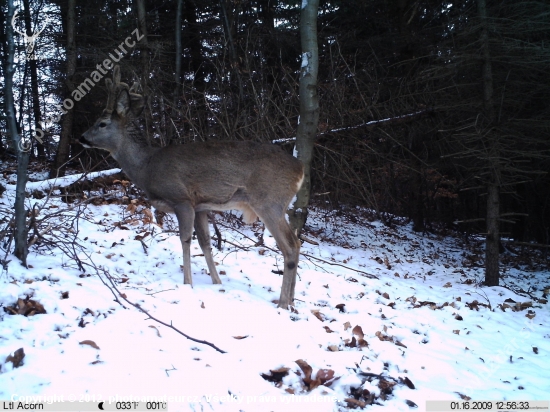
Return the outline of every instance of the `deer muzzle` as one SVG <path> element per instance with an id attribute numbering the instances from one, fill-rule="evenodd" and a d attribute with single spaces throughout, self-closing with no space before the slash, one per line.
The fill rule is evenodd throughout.
<path id="1" fill-rule="evenodd" d="M 93 148 L 93 144 L 91 143 L 87 140 L 86 139 L 84 135 L 82 135 L 79 140 L 81 145 L 82 145 L 86 148 Z"/>

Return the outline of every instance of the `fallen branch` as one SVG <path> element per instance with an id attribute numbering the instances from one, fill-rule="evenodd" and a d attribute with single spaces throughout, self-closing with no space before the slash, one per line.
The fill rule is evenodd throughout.
<path id="1" fill-rule="evenodd" d="M 361 274 L 366 277 L 373 279 L 379 279 L 378 277 L 372 274 L 356 269 L 350 267 L 345 265 L 329 261 L 301 252 L 300 255 L 326 263 L 335 266 L 339 266 L 344 268 Z M 238 233 L 242 236 L 254 242 L 254 240 L 243 233 L 233 228 L 232 227 L 221 222 L 218 222 L 223 226 L 232 230 Z M 279 253 L 279 251 L 264 244 L 262 247 L 271 251 L 275 253 Z M 251 247 L 242 246 L 238 246 L 239 247 L 245 250 L 249 249 Z M 223 241 L 236 246 L 236 245 L 225 240 Z"/>
<path id="2" fill-rule="evenodd" d="M 535 243 L 516 241 L 510 241 L 503 239 L 500 240 L 510 244 L 524 246 L 534 248 L 550 248 L 550 245 L 548 244 Z"/>
<path id="3" fill-rule="evenodd" d="M 173 330 L 191 341 L 209 346 L 219 352 L 223 354 L 227 352 L 219 348 L 215 345 L 207 341 L 194 338 L 186 334 L 175 327 L 171 323 L 169 324 L 162 321 L 158 319 L 151 315 L 148 311 L 144 309 L 138 304 L 136 304 L 127 299 L 124 294 L 119 291 L 108 272 L 102 268 L 97 268 L 97 273 L 101 279 L 100 270 L 109 281 L 111 286 L 102 280 L 105 285 L 110 289 L 114 289 L 118 293 L 117 302 L 119 297 L 127 303 L 146 315 L 150 319 L 167 327 Z"/>
<path id="4" fill-rule="evenodd" d="M 332 262 L 304 253 L 299 253 L 303 256 L 313 259 L 335 266 L 339 266 L 349 270 L 352 271 L 359 273 L 366 277 L 373 279 L 378 279 L 380 278 L 375 275 L 371 274 L 345 265 L 334 262 Z"/>

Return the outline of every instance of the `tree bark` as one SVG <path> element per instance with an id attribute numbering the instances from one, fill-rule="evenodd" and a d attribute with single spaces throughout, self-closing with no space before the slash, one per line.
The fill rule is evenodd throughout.
<path id="1" fill-rule="evenodd" d="M 70 143 L 73 132 L 74 112 L 74 108 L 66 110 L 63 119 L 61 133 L 55 159 L 51 169 L 49 177 L 54 178 L 64 176 L 65 172 L 66 164 L 69 158 L 70 152 Z M 68 0 L 66 17 L 67 25 L 67 44 L 66 48 L 67 58 L 67 75 L 66 84 L 67 96 L 70 96 L 72 91 L 75 89 L 74 84 L 74 75 L 76 71 L 76 59 L 75 29 L 76 17 L 75 13 L 76 4 L 76 0 Z"/>
<path id="2" fill-rule="evenodd" d="M 486 246 L 486 259 L 485 282 L 486 286 L 499 286 L 499 248 L 500 244 L 499 221 L 500 210 L 499 187 L 495 184 L 490 184 L 488 187 L 487 210 L 487 223 Z"/>
<path id="3" fill-rule="evenodd" d="M 311 188 L 311 164 L 314 146 L 316 140 L 319 117 L 319 99 L 317 91 L 318 59 L 317 20 L 319 0 L 304 0 L 302 4 L 300 28 L 302 55 L 302 60 L 300 78 L 300 117 L 297 134 L 296 143 L 297 158 L 304 163 L 304 180 L 301 188 L 297 194 L 296 200 L 288 212 L 290 224 L 297 234 L 301 232 L 307 219 Z"/>
<path id="4" fill-rule="evenodd" d="M 234 19 L 230 19 L 228 13 L 226 5 L 224 0 L 220 0 L 221 16 L 223 22 L 223 26 L 225 30 L 225 33 L 229 47 L 231 59 L 231 66 L 235 75 L 237 79 L 238 88 L 239 92 L 239 102 L 242 102 L 244 98 L 244 94 L 240 70 L 239 67 L 239 61 L 236 50 L 233 33 L 234 29 Z"/>
<path id="5" fill-rule="evenodd" d="M 7 15 L 1 6 L 0 9 L 0 41 L 2 49 L 2 53 L 0 53 L 0 57 L 3 71 L 5 73 L 8 62 L 9 48 L 7 38 L 7 25 L 11 25 L 11 16 L 9 23 Z M 8 117 L 1 115 L 0 120 L 7 122 L 6 123 L 6 145 L 8 146 L 1 148 L 9 151 L 14 154 L 17 154 L 17 144 L 18 142 L 11 138 L 10 131 L 9 133 Z M 14 104 L 14 100 L 12 95 L 11 102 L 15 119 L 18 116 Z M 7 104 L 6 98 L 2 96 L 4 107 L 4 113 L 7 113 Z M 19 124 L 16 123 L 17 134 L 20 134 Z M 4 79 L 4 83 L 2 87 L 4 93 L 5 91 L 6 84 Z M 1 75 L 3 79 L 5 77 L 3 73 Z M 0 146 L 2 146 L 1 142 Z"/>
<path id="6" fill-rule="evenodd" d="M 491 179 L 488 183 L 487 188 L 488 192 L 486 218 L 486 227 L 487 231 L 486 240 L 485 285 L 489 286 L 499 286 L 499 253 L 500 239 L 499 224 L 500 202 L 499 186 L 500 184 L 500 156 L 499 143 L 491 130 L 487 135 L 489 140 L 488 145 L 489 158 L 493 159 L 491 166 Z M 494 126 L 495 116 L 493 90 L 493 78 L 487 21 L 486 0 L 477 0 L 478 12 L 481 25 L 481 32 L 480 36 L 482 51 L 482 73 L 483 107 L 485 116 L 490 129 Z"/>
<path id="7" fill-rule="evenodd" d="M 26 261 L 28 252 L 26 219 L 25 200 L 25 188 L 27 180 L 27 169 L 29 157 L 28 149 L 33 146 L 28 145 L 28 141 L 21 140 L 18 130 L 14 108 L 13 85 L 15 46 L 11 22 L 15 11 L 13 0 L 7 0 L 8 9 L 7 22 L 5 26 L 5 36 L 7 52 L 3 59 L 5 83 L 4 86 L 4 100 L 8 132 L 10 135 L 17 152 L 18 165 L 17 170 L 16 195 L 15 203 L 14 207 L 15 211 L 15 246 L 14 255 L 19 258 L 22 264 L 26 267 L 27 265 Z"/>
<path id="8" fill-rule="evenodd" d="M 174 75 L 176 86 L 173 95 L 173 107 L 170 112 L 170 119 L 176 118 L 174 117 L 178 115 L 178 103 L 180 99 L 181 87 L 181 79 L 182 47 L 182 24 L 183 0 L 177 0 L 176 16 L 175 23 L 175 77 Z M 166 140 L 169 145 L 174 138 L 175 127 L 173 122 L 171 120 L 167 127 L 167 133 Z M 177 119 L 173 119 L 177 122 Z"/>
<path id="9" fill-rule="evenodd" d="M 35 59 L 30 59 L 29 63 L 31 79 L 31 93 L 33 114 L 34 116 L 35 130 L 40 131 L 42 130 L 40 125 L 42 117 L 40 107 L 38 83 L 37 67 L 37 63 Z M 32 33 L 30 9 L 29 0 L 23 0 L 24 8 L 24 12 L 25 28 L 28 34 Z M 38 142 L 36 145 L 38 158 L 43 159 L 45 158 L 45 147 L 43 143 L 43 132 L 37 132 L 35 137 Z M 36 45 L 35 50 L 34 54 L 36 54 Z M 35 144 L 34 140 L 32 143 Z"/>
<path id="10" fill-rule="evenodd" d="M 141 85 L 144 95 L 150 95 L 148 87 L 148 80 L 150 75 L 149 52 L 147 21 L 147 17 L 145 0 L 137 0 L 135 1 L 138 17 L 138 23 L 139 33 L 143 36 L 138 46 L 140 51 L 142 75 Z M 147 136 L 147 141 L 150 146 L 151 143 L 151 138 L 149 132 L 152 122 L 152 117 L 150 112 L 147 107 L 146 107 L 143 113 L 143 117 L 145 122 L 145 132 Z"/>

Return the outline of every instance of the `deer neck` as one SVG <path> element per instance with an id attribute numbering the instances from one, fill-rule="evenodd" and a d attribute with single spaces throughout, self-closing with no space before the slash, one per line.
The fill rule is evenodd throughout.
<path id="1" fill-rule="evenodd" d="M 115 151 L 111 152 L 111 156 L 117 161 L 123 170 L 128 176 L 133 183 L 143 189 L 146 181 L 149 174 L 148 169 L 148 165 L 152 156 L 159 148 L 148 146 L 142 133 L 138 130 L 132 127 L 127 129 L 119 147 Z"/>

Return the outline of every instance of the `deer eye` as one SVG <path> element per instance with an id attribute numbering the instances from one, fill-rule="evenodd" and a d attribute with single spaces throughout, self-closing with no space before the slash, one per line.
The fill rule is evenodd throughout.
<path id="1" fill-rule="evenodd" d="M 107 123 L 103 122 L 102 121 L 99 125 L 100 128 L 103 128 L 107 126 Z"/>

